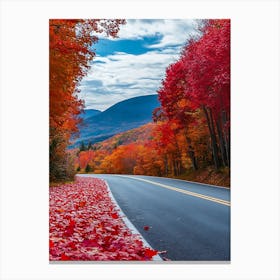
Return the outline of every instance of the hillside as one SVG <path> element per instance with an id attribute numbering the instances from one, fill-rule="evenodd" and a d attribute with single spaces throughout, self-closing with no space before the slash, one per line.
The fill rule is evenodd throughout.
<path id="1" fill-rule="evenodd" d="M 131 129 L 136 128 L 149 122 L 152 120 L 152 113 L 154 109 L 160 106 L 157 95 L 147 95 L 133 98 L 122 101 L 112 106 L 103 112 L 93 116 L 85 118 L 83 122 L 80 126 L 80 137 L 75 142 L 73 146 L 78 146 L 82 142 L 87 143 L 89 142 L 94 143 L 102 141 L 117 134 Z"/>
<path id="2" fill-rule="evenodd" d="M 84 120 L 97 115 L 102 112 L 100 110 L 92 109 L 85 109 L 80 115 L 80 117 Z"/>
<path id="3" fill-rule="evenodd" d="M 133 143 L 138 144 L 142 144 L 146 142 L 150 139 L 151 139 L 152 131 L 156 124 L 154 123 L 148 123 L 146 124 L 141 126 L 137 128 L 124 132 L 117 134 L 112 137 L 101 142 L 99 142 L 93 145 L 93 149 L 99 150 L 112 151 L 121 145 L 127 145 Z"/>

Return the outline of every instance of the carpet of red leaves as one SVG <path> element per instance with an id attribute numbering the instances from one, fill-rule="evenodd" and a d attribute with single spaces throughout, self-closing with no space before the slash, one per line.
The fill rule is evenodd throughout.
<path id="1" fill-rule="evenodd" d="M 77 177 L 75 183 L 50 187 L 49 218 L 49 257 L 50 261 L 105 261 L 118 260 L 116 261 L 133 260 L 144 261 L 151 260 L 158 252 L 150 248 L 145 247 L 139 236 L 132 233 L 125 225 L 109 195 L 107 187 L 104 181 L 96 178 L 87 178 Z"/>

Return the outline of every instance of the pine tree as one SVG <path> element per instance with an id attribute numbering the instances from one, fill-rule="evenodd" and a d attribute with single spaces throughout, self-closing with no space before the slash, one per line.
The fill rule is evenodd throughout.
<path id="1" fill-rule="evenodd" d="M 88 144 L 88 148 L 86 149 L 91 150 L 93 148 L 92 145 L 91 140 Z"/>
<path id="2" fill-rule="evenodd" d="M 86 149 L 84 142 L 82 141 L 81 145 L 80 146 L 80 151 L 85 151 Z"/>
<path id="3" fill-rule="evenodd" d="M 86 174 L 87 173 L 92 171 L 92 169 L 89 164 L 87 164 L 85 170 Z"/>

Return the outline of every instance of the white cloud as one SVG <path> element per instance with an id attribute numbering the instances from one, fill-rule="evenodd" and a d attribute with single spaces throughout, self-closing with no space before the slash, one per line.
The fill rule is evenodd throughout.
<path id="1" fill-rule="evenodd" d="M 141 95 L 155 94 L 160 85 L 161 81 L 164 77 L 166 67 L 171 63 L 176 61 L 179 56 L 179 51 L 177 47 L 164 52 L 160 51 L 151 51 L 140 55 L 136 55 L 123 53 L 119 53 L 105 57 L 97 57 L 94 62 L 104 62 L 102 63 L 93 63 L 91 70 L 87 77 L 85 77 L 81 85 L 81 98 L 86 99 L 86 107 L 103 110 L 119 101 Z M 99 83 L 96 81 L 103 81 Z"/>
<path id="2" fill-rule="evenodd" d="M 103 57 L 97 55 L 92 64 L 92 68 L 87 77 L 85 77 L 81 85 L 81 90 L 80 97 L 86 101 L 86 107 L 95 109 L 104 110 L 110 106 L 122 100 L 142 95 L 156 94 L 158 89 L 165 74 L 166 67 L 177 60 L 180 54 L 181 49 L 189 36 L 195 34 L 194 27 L 196 24 L 195 20 L 137 20 L 127 20 L 127 24 L 121 27 L 119 34 L 119 39 L 129 39 L 133 40 L 140 39 L 144 37 L 155 37 L 161 39 L 156 44 L 144 46 L 150 51 L 143 54 L 130 54 L 123 52 L 115 52 L 114 54 Z"/>
<path id="3" fill-rule="evenodd" d="M 118 39 L 114 38 L 108 37 L 104 34 L 97 34 L 98 37 L 103 39 L 116 40 L 130 39 L 132 40 L 136 39 L 140 39 L 144 37 L 158 36 L 162 36 L 162 37 L 159 43 L 154 45 L 148 46 L 149 47 L 155 48 L 153 47 L 160 48 L 168 46 L 174 46 L 184 44 L 189 36 L 197 34 L 195 28 L 197 25 L 197 20 L 193 19 L 127 19 L 127 24 L 120 26 L 120 30 L 118 34 Z"/>
<path id="4" fill-rule="evenodd" d="M 119 38 L 124 39 L 138 39 L 146 36 L 146 37 L 158 35 L 162 36 L 161 42 L 157 44 L 149 46 L 152 47 L 157 47 L 157 48 L 169 46 L 173 46 L 185 43 L 187 39 L 190 35 L 195 34 L 194 27 L 196 24 L 195 20 L 187 19 L 178 19 L 174 20 L 170 19 L 160 20 L 145 20 L 137 19 L 135 20 L 128 20 L 126 25 L 121 26 L 119 34 Z"/>

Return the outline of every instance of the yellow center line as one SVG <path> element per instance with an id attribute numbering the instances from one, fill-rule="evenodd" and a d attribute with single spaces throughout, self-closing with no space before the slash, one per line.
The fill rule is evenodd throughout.
<path id="1" fill-rule="evenodd" d="M 142 181 L 155 185 L 168 189 L 182 193 L 188 195 L 196 197 L 207 200 L 218 203 L 223 205 L 230 206 L 230 202 L 228 201 L 213 197 L 185 190 L 167 185 L 155 182 L 140 178 L 132 177 L 123 175 L 119 175 L 117 176 L 125 177 L 137 180 Z"/>

